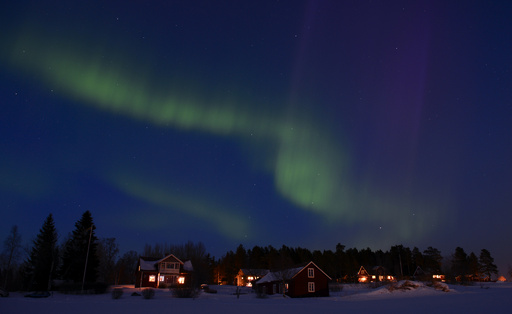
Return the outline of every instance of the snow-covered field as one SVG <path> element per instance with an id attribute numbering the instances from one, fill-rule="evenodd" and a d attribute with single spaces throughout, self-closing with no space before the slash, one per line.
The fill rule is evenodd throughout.
<path id="1" fill-rule="evenodd" d="M 27 298 L 21 293 L 13 293 L 7 298 L 0 298 L 0 313 L 85 313 L 89 314 L 110 313 L 246 313 L 306 313 L 310 314 L 329 313 L 411 313 L 512 313 L 512 283 L 487 283 L 468 286 L 449 285 L 450 292 L 444 292 L 422 285 L 410 290 L 397 290 L 391 291 L 385 287 L 369 289 L 363 285 L 343 285 L 342 291 L 331 293 L 331 297 L 319 298 L 291 299 L 276 295 L 261 299 L 248 289 L 238 298 L 234 293 L 236 288 L 232 286 L 211 286 L 219 292 L 215 294 L 201 293 L 196 299 L 175 299 L 168 290 L 157 290 L 153 299 L 145 299 L 140 296 L 131 296 L 133 291 L 141 292 L 137 288 L 123 287 L 124 293 L 120 299 L 112 299 L 111 293 L 100 295 L 67 295 L 56 293 L 49 297 L 37 299 Z"/>

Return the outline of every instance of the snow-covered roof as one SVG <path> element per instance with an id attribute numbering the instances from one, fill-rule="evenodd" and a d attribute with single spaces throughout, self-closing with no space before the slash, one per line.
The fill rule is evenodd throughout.
<path id="1" fill-rule="evenodd" d="M 274 271 L 270 272 L 259 280 L 258 283 L 262 283 L 275 281 L 284 280 L 288 280 L 292 278 L 304 268 L 305 267 L 296 267 L 298 268 L 293 268 L 287 269 L 280 271 Z"/>
<path id="2" fill-rule="evenodd" d="M 258 280 L 257 281 L 258 284 L 276 281 L 293 279 L 300 272 L 307 267 L 312 264 L 326 276 L 330 279 L 332 279 L 315 264 L 311 261 L 304 266 L 292 268 L 287 269 L 278 271 L 272 271 Z"/>
<path id="3" fill-rule="evenodd" d="M 140 270 L 145 270 L 147 271 L 152 270 L 156 270 L 157 268 L 157 264 L 171 257 L 175 258 L 180 264 L 184 264 L 184 263 L 182 261 L 172 254 L 170 254 L 158 260 L 147 260 L 151 258 L 146 258 L 146 260 L 141 257 L 139 260 Z M 187 261 L 190 263 L 189 267 L 191 268 L 190 271 L 194 270 L 190 261 Z M 189 270 L 185 268 L 185 264 L 184 266 L 184 270 Z"/>
<path id="4" fill-rule="evenodd" d="M 140 266 L 140 270 L 156 270 L 155 263 L 156 265 L 156 261 L 147 261 L 141 258 L 140 257 L 139 264 Z"/>

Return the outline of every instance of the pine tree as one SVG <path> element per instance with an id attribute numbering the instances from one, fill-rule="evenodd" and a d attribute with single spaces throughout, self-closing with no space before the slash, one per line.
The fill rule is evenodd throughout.
<path id="1" fill-rule="evenodd" d="M 91 213 L 87 211 L 83 213 L 83 214 L 80 220 L 75 223 L 75 229 L 72 233 L 71 238 L 65 243 L 62 260 L 61 275 L 63 280 L 69 280 L 77 283 L 83 281 L 85 271 L 85 282 L 91 283 L 96 282 L 97 276 L 97 270 L 99 265 L 99 261 L 97 255 L 97 250 L 98 240 L 94 233 L 95 228 Z"/>
<path id="2" fill-rule="evenodd" d="M 469 274 L 479 277 L 481 268 L 478 258 L 475 254 L 476 253 L 471 252 L 468 258 L 468 270 Z"/>
<path id="3" fill-rule="evenodd" d="M 457 277 L 457 276 L 461 276 L 459 280 L 465 281 L 469 266 L 468 263 L 468 257 L 463 248 L 459 247 L 457 247 L 453 256 L 451 268 L 452 274 Z"/>
<path id="4" fill-rule="evenodd" d="M 44 222 L 36 239 L 33 244 L 29 258 L 26 263 L 26 267 L 30 288 L 41 291 L 46 291 L 51 289 L 51 281 L 57 267 L 58 256 L 57 243 L 58 236 L 56 231 L 52 214 L 49 215 Z"/>
<path id="5" fill-rule="evenodd" d="M 497 274 L 498 273 L 498 269 L 496 265 L 494 263 L 494 258 L 492 258 L 490 253 L 487 249 L 482 249 L 480 255 L 479 260 L 481 268 L 481 273 L 489 275 L 488 276 L 490 280 L 491 278 L 492 273 L 493 274 Z"/>
<path id="6" fill-rule="evenodd" d="M 433 273 L 440 274 L 441 272 L 441 266 L 442 258 L 441 252 L 437 249 L 432 247 L 428 247 L 423 253 L 424 263 L 425 269 L 423 270 L 428 271 Z"/>

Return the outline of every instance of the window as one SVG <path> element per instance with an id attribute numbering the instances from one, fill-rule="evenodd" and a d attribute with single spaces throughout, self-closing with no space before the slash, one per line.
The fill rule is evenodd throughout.
<path id="1" fill-rule="evenodd" d="M 166 279 L 165 278 L 164 276 L 160 276 L 159 279 L 160 282 L 162 282 Z"/>
<path id="2" fill-rule="evenodd" d="M 179 269 L 179 263 L 169 262 L 165 262 L 167 263 L 162 263 L 163 268 L 170 270 L 175 269 Z"/>
<path id="3" fill-rule="evenodd" d="M 185 277 L 178 277 L 178 283 L 180 284 L 184 284 L 185 282 Z"/>
<path id="4" fill-rule="evenodd" d="M 315 292 L 315 283 L 313 282 L 308 282 L 308 292 L 312 293 Z"/>
<path id="5" fill-rule="evenodd" d="M 308 268 L 308 278 L 314 278 L 314 268 Z"/>
<path id="6" fill-rule="evenodd" d="M 149 278 L 149 282 L 155 282 L 156 280 L 156 276 L 154 275 L 150 275 Z"/>

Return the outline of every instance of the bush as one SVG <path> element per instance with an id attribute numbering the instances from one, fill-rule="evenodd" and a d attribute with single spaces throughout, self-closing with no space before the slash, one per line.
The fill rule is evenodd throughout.
<path id="1" fill-rule="evenodd" d="M 341 292 L 343 289 L 343 285 L 341 284 L 337 284 L 337 283 L 335 284 L 329 284 L 329 291 L 332 292 Z"/>
<path id="2" fill-rule="evenodd" d="M 256 297 L 260 299 L 264 299 L 268 297 L 268 296 L 264 290 L 265 289 L 256 289 Z"/>
<path id="3" fill-rule="evenodd" d="M 142 296 L 146 299 L 151 299 L 153 298 L 155 293 L 153 289 L 149 288 L 142 290 Z"/>
<path id="4" fill-rule="evenodd" d="M 116 288 L 112 290 L 112 299 L 117 299 L 121 298 L 121 297 L 123 294 L 123 289 L 119 288 Z"/>
<path id="5" fill-rule="evenodd" d="M 181 298 L 195 298 L 198 294 L 198 290 L 193 288 L 175 288 L 171 290 L 174 297 Z"/>
<path id="6" fill-rule="evenodd" d="M 448 292 L 450 291 L 449 286 L 445 283 L 439 282 L 435 282 L 433 285 L 434 289 L 439 290 L 444 292 Z"/>

